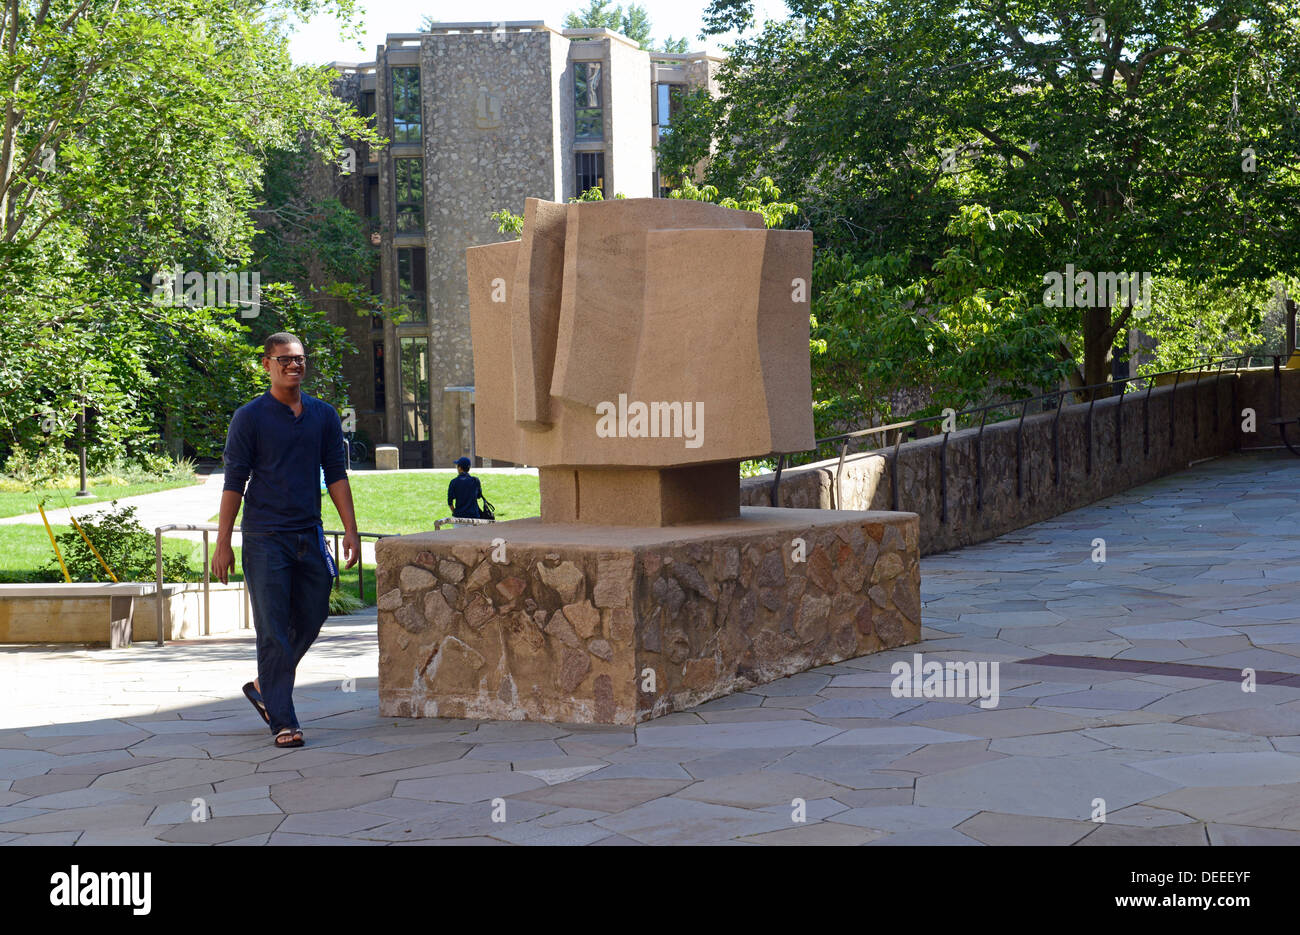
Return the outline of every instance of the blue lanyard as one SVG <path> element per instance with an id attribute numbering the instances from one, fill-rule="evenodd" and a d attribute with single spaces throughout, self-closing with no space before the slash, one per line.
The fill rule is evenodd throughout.
<path id="1" fill-rule="evenodd" d="M 338 569 L 333 557 L 326 543 L 323 527 L 318 525 L 319 544 L 325 561 L 326 566 L 330 573 L 331 577 L 338 578 Z"/>

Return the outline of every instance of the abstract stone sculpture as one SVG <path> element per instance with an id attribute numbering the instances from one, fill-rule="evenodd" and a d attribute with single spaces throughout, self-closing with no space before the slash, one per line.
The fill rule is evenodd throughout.
<path id="1" fill-rule="evenodd" d="M 760 215 L 693 201 L 642 199 L 560 205 L 528 198 L 521 241 L 469 248 L 467 256 L 476 381 L 476 445 L 484 457 L 540 466 L 543 521 L 654 526 L 739 516 L 739 461 L 776 452 L 805 451 L 814 445 L 808 344 L 812 233 L 765 230 Z"/>
<path id="2" fill-rule="evenodd" d="M 442 716 L 631 724 L 815 666 L 916 641 L 920 633 L 918 518 L 915 514 L 739 507 L 739 460 L 813 447 L 809 361 L 810 233 L 765 230 L 759 215 L 696 202 L 654 199 L 562 205 L 528 199 L 522 240 L 467 250 L 475 372 L 477 449 L 485 457 L 539 466 L 542 517 L 383 539 L 377 545 L 381 712 L 387 716 Z"/>

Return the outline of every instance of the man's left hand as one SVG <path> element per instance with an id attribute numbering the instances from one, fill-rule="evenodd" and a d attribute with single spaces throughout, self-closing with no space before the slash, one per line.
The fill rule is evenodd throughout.
<path id="1" fill-rule="evenodd" d="M 360 557 L 361 545 L 358 533 L 355 531 L 349 531 L 344 534 L 342 542 L 342 546 L 346 563 L 344 569 L 349 569 L 355 565 Z"/>

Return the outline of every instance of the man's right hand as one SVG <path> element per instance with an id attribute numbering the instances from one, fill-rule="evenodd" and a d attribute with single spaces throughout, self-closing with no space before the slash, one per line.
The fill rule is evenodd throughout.
<path id="1" fill-rule="evenodd" d="M 234 557 L 233 550 L 229 541 L 218 540 L 211 561 L 211 572 L 223 585 L 228 583 L 228 577 L 234 566 Z"/>

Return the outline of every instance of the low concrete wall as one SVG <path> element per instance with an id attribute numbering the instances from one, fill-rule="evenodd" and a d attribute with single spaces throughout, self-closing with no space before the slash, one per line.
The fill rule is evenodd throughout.
<path id="1" fill-rule="evenodd" d="M 920 514 L 920 553 L 928 554 L 982 541 L 1049 518 L 1241 447 L 1262 447 L 1281 443 L 1269 420 L 1277 415 L 1273 371 L 1269 369 L 1185 377 L 1178 384 L 1061 408 L 1058 427 L 1055 411 L 1026 416 L 1021 432 L 1018 419 L 985 425 L 981 440 L 979 428 L 949 434 L 945 448 L 943 435 L 902 443 L 895 464 L 893 453 L 849 455 L 837 484 L 838 458 L 784 471 L 780 484 L 780 507 L 861 510 L 904 510 Z M 742 480 L 741 503 L 749 505 L 769 505 L 773 474 Z M 1300 371 L 1282 371 L 1282 415 L 1300 416 Z M 1256 410 L 1257 433 L 1243 436 L 1241 410 L 1249 406 Z M 892 496 L 897 471 L 897 502 Z"/>
<path id="2" fill-rule="evenodd" d="M 105 644 L 115 647 L 128 645 L 132 641 L 151 641 L 157 639 L 157 600 L 154 583 L 53 583 L 0 585 L 0 643 L 66 643 Z M 169 583 L 164 585 L 164 639 L 189 639 L 197 636 L 233 633 L 252 627 L 251 611 L 246 615 L 243 584 L 234 582 L 227 585 L 212 583 L 210 593 L 211 618 L 205 635 L 203 623 L 203 585 L 199 583 Z"/>
<path id="3" fill-rule="evenodd" d="M 246 606 L 242 581 L 222 585 L 219 581 L 210 584 L 210 617 L 208 630 L 205 634 L 203 623 L 203 583 L 165 584 L 164 640 L 192 639 L 199 636 L 232 634 L 253 629 L 251 605 Z M 151 595 L 134 598 L 132 611 L 133 638 L 138 641 L 157 640 L 157 620 L 156 597 Z"/>
<path id="4" fill-rule="evenodd" d="M 130 583 L 110 583 L 36 584 L 0 584 L 0 643 L 46 642 L 103 643 L 115 647 L 129 645 L 131 638 L 130 620 L 132 601 L 136 596 L 153 589 L 153 585 Z"/>

